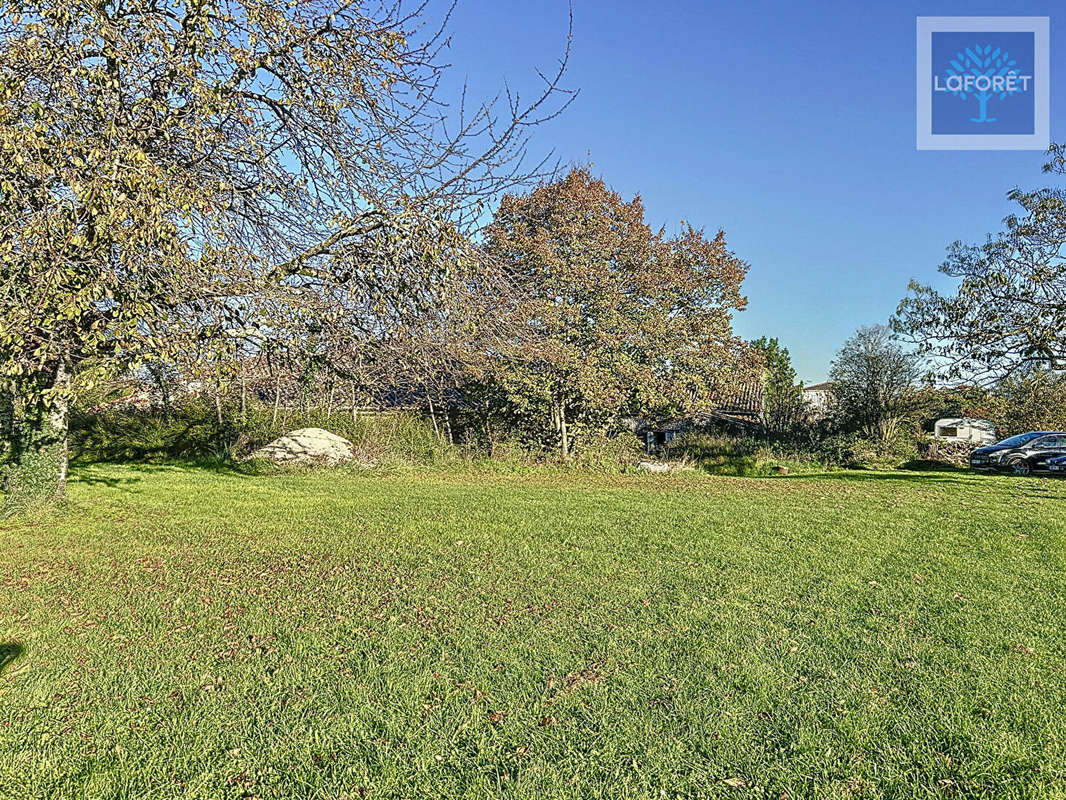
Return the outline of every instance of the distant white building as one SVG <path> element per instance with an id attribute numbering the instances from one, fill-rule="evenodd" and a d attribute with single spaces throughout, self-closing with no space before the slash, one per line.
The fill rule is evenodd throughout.
<path id="1" fill-rule="evenodd" d="M 802 391 L 802 396 L 807 405 L 814 416 L 819 417 L 826 415 L 830 407 L 832 385 L 828 382 L 824 382 L 804 387 Z"/>
<path id="2" fill-rule="evenodd" d="M 946 441 L 979 444 L 988 444 L 996 441 L 995 428 L 994 424 L 987 419 L 963 418 L 945 418 L 937 420 L 934 426 L 934 438 Z"/>

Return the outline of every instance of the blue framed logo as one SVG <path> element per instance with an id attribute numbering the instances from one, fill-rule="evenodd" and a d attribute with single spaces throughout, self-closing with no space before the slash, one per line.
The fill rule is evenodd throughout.
<path id="1" fill-rule="evenodd" d="M 1049 88 L 1048 17 L 918 17 L 918 52 L 917 145 L 919 149 L 1046 149 L 1049 144 Z"/>

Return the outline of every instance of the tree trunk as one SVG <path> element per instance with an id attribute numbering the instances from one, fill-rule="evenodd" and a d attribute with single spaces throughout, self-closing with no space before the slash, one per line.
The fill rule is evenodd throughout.
<path id="1" fill-rule="evenodd" d="M 569 437 L 566 418 L 566 412 L 565 403 L 560 399 L 558 402 L 558 408 L 557 412 L 560 437 L 560 444 L 561 454 L 564 461 L 570 461 L 570 448 Z"/>
<path id="2" fill-rule="evenodd" d="M 48 440 L 54 449 L 56 461 L 56 481 L 55 495 L 60 498 L 65 495 L 69 466 L 69 398 L 70 376 L 66 362 L 62 360 L 56 370 L 53 386 L 57 393 L 47 414 Z"/>
<path id="3" fill-rule="evenodd" d="M 441 436 L 437 421 L 434 404 L 431 397 L 427 396 L 427 400 L 433 428 L 436 438 L 439 440 Z"/>
<path id="4" fill-rule="evenodd" d="M 895 438 L 898 427 L 898 421 L 892 417 L 884 417 L 879 424 L 879 432 L 882 446 L 886 446 L 892 442 Z"/>
<path id="5" fill-rule="evenodd" d="M 444 404 L 444 420 L 445 428 L 449 444 L 455 445 L 452 427 L 450 420 L 450 406 Z"/>

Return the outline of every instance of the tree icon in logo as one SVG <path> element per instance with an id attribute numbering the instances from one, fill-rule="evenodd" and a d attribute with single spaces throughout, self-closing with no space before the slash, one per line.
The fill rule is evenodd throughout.
<path id="1" fill-rule="evenodd" d="M 1006 51 L 989 45 L 968 47 L 950 60 L 950 66 L 946 71 L 947 78 L 942 88 L 937 80 L 936 91 L 946 91 L 964 100 L 971 96 L 978 100 L 979 116 L 969 120 L 976 123 L 991 123 L 996 121 L 996 117 L 989 117 L 987 113 L 988 101 L 994 97 L 1002 100 L 1009 95 L 1028 90 L 1031 77 L 1021 75 L 1016 63 Z"/>

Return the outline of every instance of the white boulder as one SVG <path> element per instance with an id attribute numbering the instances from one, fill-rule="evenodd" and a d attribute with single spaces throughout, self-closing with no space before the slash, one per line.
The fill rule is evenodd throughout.
<path id="1" fill-rule="evenodd" d="M 259 459 L 268 460 L 278 464 L 299 465 L 323 465 L 334 466 L 354 460 L 355 454 L 351 441 L 321 428 L 305 428 L 295 430 L 280 437 L 251 454 L 250 459 Z"/>
<path id="2" fill-rule="evenodd" d="M 638 463 L 637 467 L 641 470 L 650 472 L 663 473 L 677 471 L 691 471 L 696 469 L 691 465 L 673 462 L 664 462 L 643 460 Z"/>

